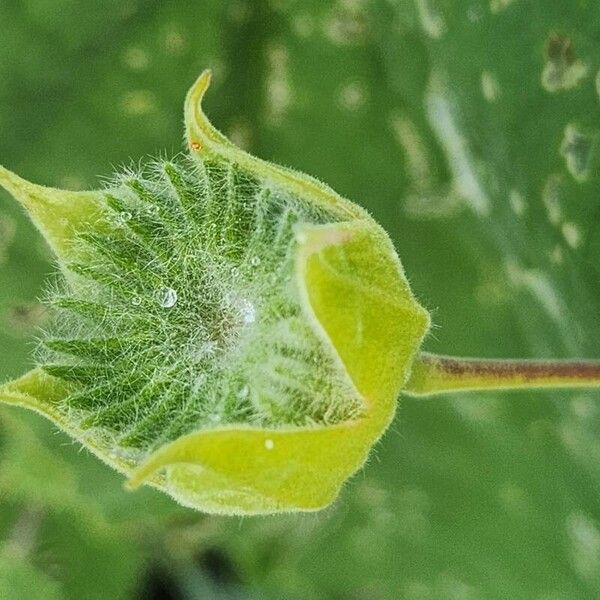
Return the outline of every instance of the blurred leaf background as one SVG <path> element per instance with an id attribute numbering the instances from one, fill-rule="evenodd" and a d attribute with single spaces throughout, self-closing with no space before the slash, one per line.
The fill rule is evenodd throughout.
<path id="1" fill-rule="evenodd" d="M 147 154 L 176 153 L 182 149 L 182 101 L 187 88 L 205 66 L 215 71 L 206 107 L 214 123 L 240 145 L 261 157 L 307 171 L 369 209 L 392 235 L 416 294 L 432 312 L 436 326 L 425 345 L 430 351 L 460 355 L 535 357 L 600 357 L 600 5 L 592 0 L 340 0 L 336 1 L 252 0 L 178 2 L 139 0 L 1 0 L 0 5 L 0 162 L 35 182 L 75 189 L 93 187 L 115 167 Z M 397 418 L 365 469 L 348 484 L 334 507 L 317 514 L 238 519 L 204 516 L 179 507 L 150 489 L 130 495 L 122 490 L 122 480 L 39 417 L 3 407 L 0 413 L 0 598 L 313 599 L 360 600 L 583 599 L 600 597 L 600 398 L 596 392 L 467 394 L 428 400 L 402 399 Z M 45 319 L 38 299 L 53 270 L 48 250 L 14 202 L 5 194 L 0 195 L 0 378 L 10 378 L 28 369 L 35 330 Z"/>

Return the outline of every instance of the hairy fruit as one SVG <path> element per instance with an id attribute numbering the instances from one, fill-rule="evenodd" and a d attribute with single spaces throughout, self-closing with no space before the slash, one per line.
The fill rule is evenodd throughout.
<path id="1" fill-rule="evenodd" d="M 103 191 L 67 192 L 33 185 L 0 168 L 0 182 L 23 204 L 59 259 L 60 280 L 47 299 L 53 316 L 41 339 L 35 370 L 0 388 L 0 399 L 39 411 L 129 478 L 131 488 L 146 482 L 164 491 L 183 504 L 210 512 L 246 514 L 319 509 L 333 501 L 344 481 L 364 463 L 369 451 L 391 421 L 397 399 L 429 324 L 428 314 L 414 299 L 390 239 L 366 212 L 308 176 L 259 160 L 239 150 L 210 125 L 200 108 L 211 75 L 205 71 L 190 90 L 185 107 L 188 154 L 149 164 L 141 171 L 120 173 Z"/>

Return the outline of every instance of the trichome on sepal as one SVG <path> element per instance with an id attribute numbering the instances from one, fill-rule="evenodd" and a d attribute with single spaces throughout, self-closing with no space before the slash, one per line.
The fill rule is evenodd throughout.
<path id="1" fill-rule="evenodd" d="M 204 511 L 241 514 L 318 509 L 332 502 L 344 481 L 363 464 L 372 446 L 387 428 L 416 354 L 429 327 L 429 315 L 414 299 L 390 239 L 366 212 L 311 177 L 260 160 L 241 151 L 209 124 L 200 106 L 211 76 L 205 71 L 191 89 L 184 104 L 188 153 L 172 160 L 153 163 L 139 173 L 120 173 L 106 189 L 93 192 L 69 192 L 33 185 L 2 168 L 0 182 L 22 203 L 58 258 L 62 284 L 47 298 L 53 316 L 42 337 L 35 370 L 0 388 L 0 399 L 41 412 L 111 465 L 127 475 L 131 486 L 147 483 L 165 491 L 181 503 Z"/>

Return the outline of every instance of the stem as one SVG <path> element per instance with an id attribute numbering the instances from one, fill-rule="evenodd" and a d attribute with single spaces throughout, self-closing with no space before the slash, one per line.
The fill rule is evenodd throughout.
<path id="1" fill-rule="evenodd" d="M 423 353 L 415 359 L 411 376 L 403 392 L 416 396 L 426 396 L 449 392 L 461 392 L 483 390 L 584 387 L 593 388 L 600 388 L 600 360 L 522 360 L 512 359 L 506 360 L 492 359 L 460 358 Z"/>

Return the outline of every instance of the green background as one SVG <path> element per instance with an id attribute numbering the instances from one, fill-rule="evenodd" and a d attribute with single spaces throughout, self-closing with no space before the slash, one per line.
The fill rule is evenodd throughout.
<path id="1" fill-rule="evenodd" d="M 205 108 L 216 126 L 257 156 L 309 172 L 370 210 L 392 235 L 416 295 L 431 312 L 436 326 L 425 343 L 429 351 L 459 355 L 534 357 L 600 357 L 600 158 L 600 4 L 591 0 L 383 0 L 295 1 L 3 0 L 0 5 L 0 162 L 35 182 L 74 189 L 93 188 L 116 167 L 145 155 L 174 154 L 182 148 L 182 101 L 188 87 L 205 66 L 215 71 Z M 318 514 L 239 519 L 204 516 L 179 507 L 153 490 L 126 494 L 118 477 L 39 417 L 4 407 L 0 413 L 0 598 L 27 598 L 248 598 L 462 600 L 497 598 L 553 600 L 600 598 L 600 397 L 597 392 L 489 393 L 421 400 L 402 398 L 398 416 L 365 469 L 348 484 L 334 506 Z M 45 317 L 37 299 L 54 271 L 48 250 L 15 203 L 4 192 L 0 197 L 0 379 L 16 376 L 29 368 L 33 336 Z"/>

